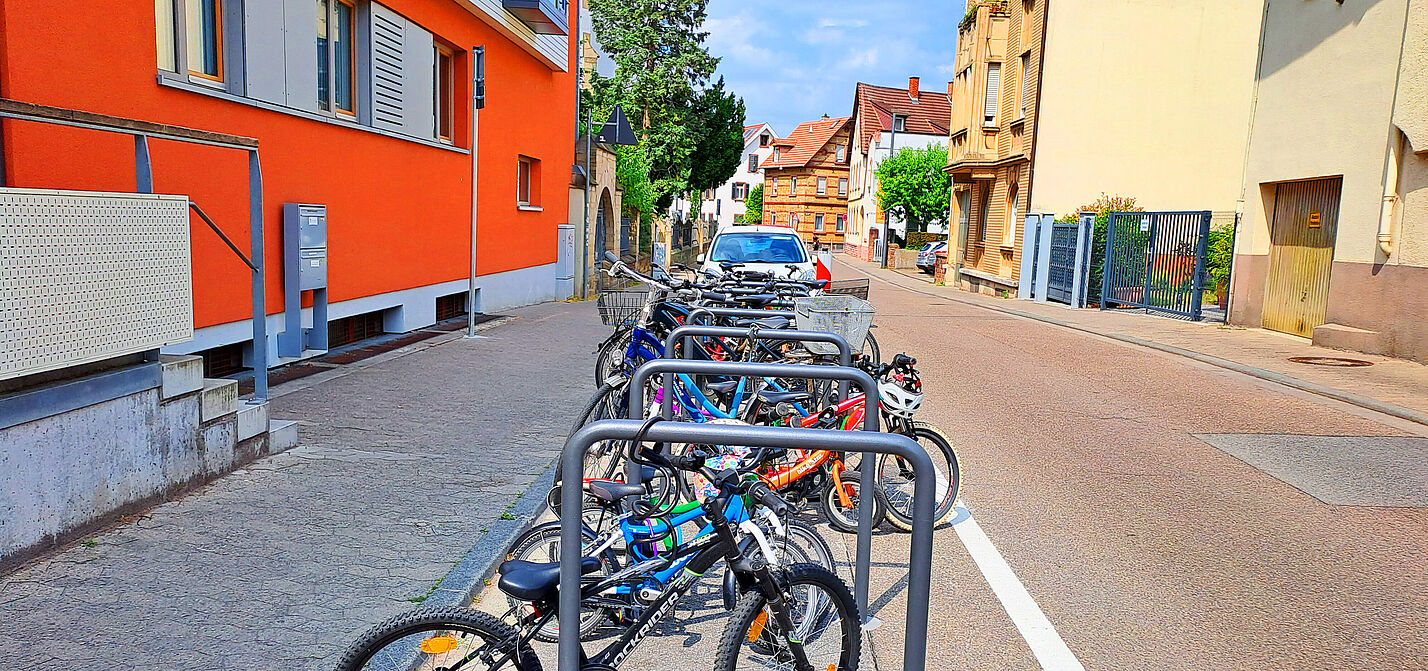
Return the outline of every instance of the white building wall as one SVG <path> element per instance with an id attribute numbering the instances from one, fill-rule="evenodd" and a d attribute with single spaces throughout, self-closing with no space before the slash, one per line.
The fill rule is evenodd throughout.
<path id="1" fill-rule="evenodd" d="M 713 198 L 704 200 L 700 204 L 700 216 L 703 221 L 715 221 L 720 227 L 735 224 L 735 218 L 744 212 L 744 201 L 734 199 L 733 188 L 735 183 L 746 183 L 751 191 L 756 185 L 762 184 L 764 179 L 762 166 L 772 153 L 773 141 L 778 137 L 770 125 L 764 123 L 751 137 L 744 147 L 739 168 L 731 178 L 714 190 Z M 675 199 L 671 207 L 671 213 L 682 219 L 687 219 L 694 205 L 683 197 Z M 758 155 L 758 168 L 749 172 L 748 157 L 750 153 Z M 765 134 L 769 137 L 768 146 L 761 146 L 760 137 Z"/>
<path id="2" fill-rule="evenodd" d="M 851 187 L 847 221 L 853 222 L 860 212 L 862 219 L 849 227 L 858 239 L 849 238 L 853 244 L 865 244 L 867 230 L 882 228 L 882 220 L 876 219 L 878 182 L 875 174 L 879 165 L 895 151 L 911 148 L 920 149 L 934 145 L 945 146 L 948 137 L 942 135 L 898 133 L 894 139 L 891 133 L 879 133 L 870 141 L 867 161 L 853 160 L 853 170 L 861 169 L 861 173 L 856 180 L 850 174 L 850 181 L 864 185 L 860 193 Z M 896 217 L 891 217 L 890 228 L 905 236 L 905 223 Z M 929 231 L 935 233 L 947 233 L 946 225 Z"/>

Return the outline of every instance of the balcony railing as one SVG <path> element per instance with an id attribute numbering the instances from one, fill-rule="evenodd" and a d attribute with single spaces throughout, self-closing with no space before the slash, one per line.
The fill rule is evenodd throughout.
<path id="1" fill-rule="evenodd" d="M 537 34 L 566 35 L 568 31 L 569 0 L 502 0 L 502 6 Z"/>

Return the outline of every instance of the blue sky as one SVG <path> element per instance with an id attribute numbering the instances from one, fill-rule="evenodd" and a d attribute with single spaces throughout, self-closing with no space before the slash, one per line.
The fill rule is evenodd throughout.
<path id="1" fill-rule="evenodd" d="M 953 75 L 956 27 L 965 10 L 965 0 L 784 0 L 777 2 L 741 0 L 710 0 L 705 28 L 710 34 L 707 42 L 710 52 L 721 59 L 717 74 L 724 76 L 728 87 L 746 100 L 748 123 L 770 122 L 781 136 L 790 132 L 799 123 L 826 115 L 837 117 L 851 114 L 855 82 L 905 87 L 909 76 L 920 76 L 922 90 L 944 90 Z"/>

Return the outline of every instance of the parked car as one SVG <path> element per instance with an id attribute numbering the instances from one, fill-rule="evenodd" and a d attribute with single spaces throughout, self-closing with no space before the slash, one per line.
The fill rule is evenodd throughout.
<path id="1" fill-rule="evenodd" d="M 927 243 L 918 251 L 917 267 L 921 270 L 930 274 L 934 273 L 939 253 L 944 259 L 947 248 L 947 241 L 935 241 Z"/>
<path id="2" fill-rule="evenodd" d="M 716 232 L 707 254 L 699 257 L 700 271 L 716 274 L 722 273 L 721 263 L 741 263 L 740 270 L 766 272 L 778 277 L 789 277 L 802 280 L 812 280 L 815 276 L 815 264 L 813 256 L 807 250 L 800 236 L 788 227 L 756 225 L 740 225 L 721 228 Z"/>

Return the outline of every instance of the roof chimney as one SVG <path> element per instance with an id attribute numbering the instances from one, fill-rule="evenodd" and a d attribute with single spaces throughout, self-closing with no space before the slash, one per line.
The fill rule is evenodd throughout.
<path id="1" fill-rule="evenodd" d="M 949 99 L 953 96 L 954 90 L 954 81 L 947 81 L 947 95 Z"/>
<path id="2" fill-rule="evenodd" d="M 920 77 L 909 77 L 908 86 L 909 96 L 915 101 L 919 96 L 919 89 Z"/>
<path id="3" fill-rule="evenodd" d="M 826 113 L 821 116 L 822 120 L 828 120 L 830 117 Z"/>

